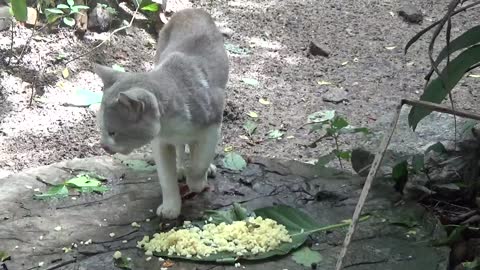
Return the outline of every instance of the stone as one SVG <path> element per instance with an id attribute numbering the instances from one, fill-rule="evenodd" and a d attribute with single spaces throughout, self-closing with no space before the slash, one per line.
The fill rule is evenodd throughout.
<path id="1" fill-rule="evenodd" d="M 420 9 L 419 9 L 415 6 L 411 4 L 407 4 L 402 7 L 398 12 L 399 16 L 400 16 L 406 21 L 410 23 L 418 23 L 422 22 L 423 18 L 423 15 Z"/>
<path id="2" fill-rule="evenodd" d="M 9 11 L 9 7 L 7 6 L 1 6 L 0 9 L 0 31 L 2 31 L 8 29 L 11 25 L 12 21 L 10 20 L 12 19 L 11 15 Z"/>
<path id="3" fill-rule="evenodd" d="M 38 16 L 38 13 L 36 9 L 29 7 L 27 7 L 27 21 L 24 23 L 27 25 L 32 26 L 36 25 Z"/>
<path id="4" fill-rule="evenodd" d="M 105 32 L 109 30 L 114 18 L 114 16 L 111 12 L 106 6 L 101 4 L 97 4 L 96 7 L 91 10 L 88 17 L 88 29 L 92 31 L 101 32 Z"/>
<path id="5" fill-rule="evenodd" d="M 346 90 L 342 88 L 338 87 L 330 87 L 326 93 L 322 95 L 322 100 L 326 102 L 329 102 L 337 104 L 346 101 L 348 101 L 347 94 L 348 94 Z"/>
<path id="6" fill-rule="evenodd" d="M 319 56 L 328 57 L 329 55 L 329 53 L 325 50 L 321 48 L 318 41 L 310 41 L 309 48 L 309 53 L 314 56 Z"/>
<path id="7" fill-rule="evenodd" d="M 233 36 L 234 32 L 235 31 L 230 28 L 226 27 L 219 27 L 219 30 L 225 38 L 231 38 Z"/>
<path id="8" fill-rule="evenodd" d="M 156 171 L 135 171 L 114 157 L 104 156 L 66 161 L 17 173 L 0 182 L 0 237 L 3 249 L 11 251 L 12 260 L 4 262 L 7 269 L 25 269 L 36 268 L 41 260 L 46 269 L 113 269 L 112 257 L 115 250 L 121 250 L 123 256 L 132 258 L 134 269 L 158 270 L 160 265 L 145 261 L 144 254 L 135 247 L 137 241 L 158 231 L 159 224 L 165 222 L 148 211 L 156 208 L 162 200 Z M 312 217 L 321 226 L 337 224 L 342 220 L 350 219 L 363 186 L 356 184 L 358 177 L 348 174 L 326 177 L 318 174 L 314 165 L 293 161 L 259 158 L 254 158 L 243 174 L 252 178 L 254 185 L 258 185 L 258 192 L 238 182 L 240 174 L 219 168 L 217 178 L 210 183 L 214 185 L 213 191 L 204 193 L 192 200 L 185 200 L 182 213 L 186 220 L 193 220 L 201 216 L 205 209 L 224 209 L 235 202 L 250 210 L 273 205 L 280 203 L 298 208 Z M 344 263 L 345 267 L 352 270 L 402 269 L 417 270 L 428 270 L 445 269 L 448 262 L 449 247 L 433 247 L 429 241 L 446 237 L 445 232 L 437 220 L 424 208 L 412 201 L 406 201 L 403 205 L 393 206 L 397 197 L 388 183 L 379 180 L 370 193 L 364 212 L 373 214 L 366 221 L 359 223 Z M 43 192 L 47 187 L 36 178 L 47 179 L 52 184 L 61 183 L 71 176 L 71 171 L 88 171 L 106 177 L 109 190 L 102 195 L 92 194 L 83 194 L 72 200 L 68 198 L 46 201 L 32 200 L 33 190 L 39 187 Z M 326 243 L 319 251 L 323 257 L 321 269 L 333 269 L 345 235 L 345 229 L 333 229 L 328 233 L 313 234 L 312 239 L 317 243 Z M 272 260 L 252 261 L 247 269 L 302 269 L 292 259 L 290 254 Z M 171 269 L 194 269 L 197 263 L 183 260 L 174 260 L 175 266 Z M 415 234 L 409 234 L 409 228 L 392 224 L 401 220 L 416 223 Z M 151 219 L 149 223 L 143 221 L 140 228 L 132 228 L 132 222 Z M 73 242 L 78 246 L 67 253 L 63 252 L 62 247 L 70 247 Z M 132 154 L 127 157 L 132 160 L 144 159 L 143 155 Z M 205 263 L 202 268 L 216 268 L 213 264 Z M 34 260 L 32 260 L 32 247 L 36 247 Z M 24 189 L 24 185 L 31 185 L 33 189 Z M 39 231 L 43 233 L 43 240 L 39 240 Z M 63 230 L 55 231 L 56 226 L 61 226 Z M 217 266 L 221 269 L 230 269 L 230 267 Z M 109 237 L 110 233 L 115 233 L 115 238 Z"/>

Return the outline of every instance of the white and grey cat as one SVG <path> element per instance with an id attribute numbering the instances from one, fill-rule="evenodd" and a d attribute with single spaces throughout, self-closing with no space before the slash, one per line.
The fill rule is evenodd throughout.
<path id="1" fill-rule="evenodd" d="M 215 155 L 215 149 L 219 139 L 224 105 L 224 94 L 229 72 L 228 58 L 224 47 L 223 38 L 210 15 L 201 9 L 187 9 L 175 13 L 159 33 L 154 69 L 141 73 L 119 72 L 101 65 L 95 65 L 95 72 L 102 79 L 104 86 L 104 94 L 97 117 L 101 133 L 101 144 L 105 151 L 111 154 L 117 153 L 128 154 L 137 148 L 151 143 L 153 154 L 162 191 L 163 202 L 157 209 L 157 215 L 169 219 L 177 218 L 181 211 L 181 197 L 177 180 L 177 171 L 185 174 L 189 191 L 200 192 L 207 187 L 207 173 L 214 168 L 211 164 Z M 190 149 L 188 167 L 184 162 L 186 154 L 186 146 Z"/>

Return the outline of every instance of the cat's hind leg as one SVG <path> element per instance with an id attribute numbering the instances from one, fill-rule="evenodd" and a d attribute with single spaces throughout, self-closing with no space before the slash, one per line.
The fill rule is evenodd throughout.
<path id="1" fill-rule="evenodd" d="M 205 190 L 208 186 L 207 178 L 209 174 L 215 174 L 216 169 L 212 162 L 214 158 L 216 146 L 218 142 L 220 127 L 219 125 L 214 125 L 206 129 L 197 142 L 190 144 L 190 165 L 187 171 L 187 184 L 191 192 L 199 193 Z"/>

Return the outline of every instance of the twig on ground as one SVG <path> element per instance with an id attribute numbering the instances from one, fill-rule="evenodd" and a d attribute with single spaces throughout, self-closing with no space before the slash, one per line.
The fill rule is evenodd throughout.
<path id="1" fill-rule="evenodd" d="M 9 66 L 11 62 L 11 60 L 14 54 L 13 55 L 14 38 L 14 24 L 12 19 L 10 19 L 11 21 L 11 39 L 10 50 L 10 54 L 7 64 L 7 66 Z"/>
<path id="2" fill-rule="evenodd" d="M 364 185 L 354 212 L 350 226 L 347 233 L 341 250 L 337 260 L 336 270 L 341 270 L 343 261 L 346 254 L 357 224 L 371 186 L 383 158 L 388 147 L 390 141 L 392 137 L 399 118 L 402 106 L 406 104 L 412 106 L 416 106 L 423 107 L 430 110 L 446 113 L 475 120 L 480 120 L 480 115 L 463 111 L 455 111 L 449 108 L 434 103 L 423 101 L 416 101 L 403 99 L 397 108 L 393 119 L 390 125 L 390 130 L 384 137 L 380 145 L 379 149 L 371 166 L 371 168 Z"/>
<path id="3" fill-rule="evenodd" d="M 108 37 L 100 43 L 88 51 L 73 58 L 64 63 L 67 65 L 72 62 L 88 55 L 102 46 L 107 42 L 110 41 L 117 32 L 124 30 L 131 27 L 133 24 L 135 17 L 138 13 L 140 6 L 141 5 L 137 5 L 137 7 L 135 11 L 132 16 L 131 20 L 129 21 L 128 25 L 126 25 L 116 29 L 110 33 Z"/>

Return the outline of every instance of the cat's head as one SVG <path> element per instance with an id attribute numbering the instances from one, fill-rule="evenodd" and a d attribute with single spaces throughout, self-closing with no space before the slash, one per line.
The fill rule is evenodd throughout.
<path id="1" fill-rule="evenodd" d="M 160 131 L 160 112 L 156 97 L 148 90 L 148 84 L 145 83 L 145 77 L 140 74 L 134 73 L 119 72 L 111 68 L 95 64 L 94 69 L 95 73 L 102 79 L 104 85 L 102 102 L 97 116 L 97 120 L 101 135 L 101 147 L 108 153 L 112 154 L 116 153 L 127 154 L 131 153 L 133 150 L 149 143 Z"/>

